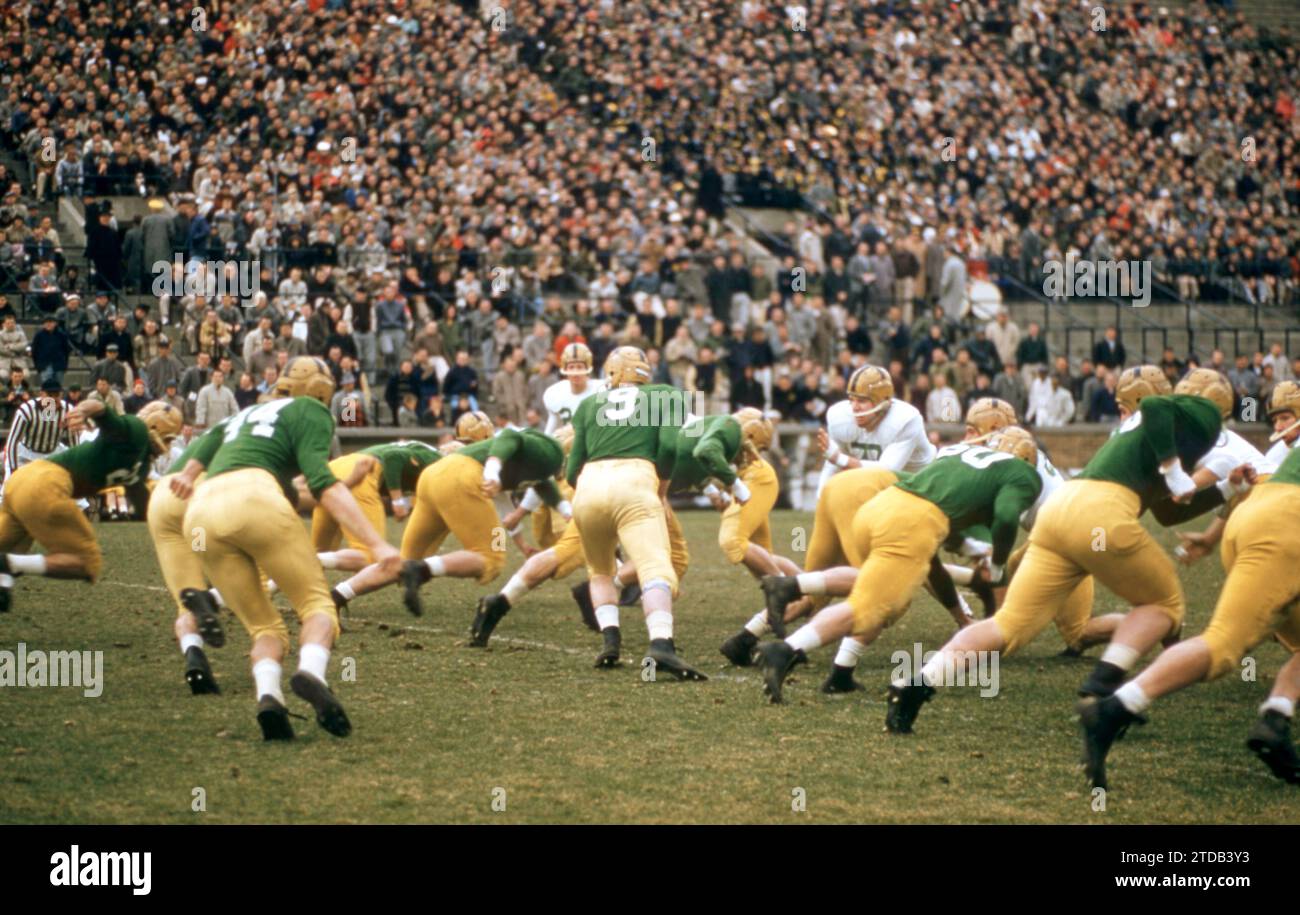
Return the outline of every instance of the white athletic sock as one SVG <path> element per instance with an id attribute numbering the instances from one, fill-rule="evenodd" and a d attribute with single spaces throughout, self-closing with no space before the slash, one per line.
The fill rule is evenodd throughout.
<path id="1" fill-rule="evenodd" d="M 331 570 L 337 568 L 339 563 L 338 552 L 332 551 L 325 551 L 316 554 L 322 568 Z"/>
<path id="2" fill-rule="evenodd" d="M 805 595 L 823 595 L 827 593 L 826 576 L 824 572 L 806 572 L 796 576 L 801 593 Z"/>
<path id="3" fill-rule="evenodd" d="M 744 629 L 753 635 L 760 638 L 771 629 L 768 623 L 766 611 L 763 611 L 756 614 L 745 624 Z"/>
<path id="4" fill-rule="evenodd" d="M 961 586 L 967 586 L 974 580 L 974 570 L 967 566 L 945 562 L 944 567 L 955 584 Z"/>
<path id="5" fill-rule="evenodd" d="M 841 642 L 834 660 L 835 666 L 854 668 L 859 659 L 865 652 L 866 646 L 852 637 L 845 637 Z"/>
<path id="6" fill-rule="evenodd" d="M 0 588 L 9 589 L 13 588 L 15 584 L 15 579 L 13 575 L 6 573 L 0 573 Z"/>
<path id="7" fill-rule="evenodd" d="M 42 575 L 46 574 L 47 565 L 45 555 L 39 554 L 18 554 L 8 553 L 7 558 L 9 567 L 14 573 Z"/>
<path id="8" fill-rule="evenodd" d="M 273 595 L 277 593 L 279 589 L 277 583 L 272 579 L 267 579 L 265 586 L 266 593 L 269 595 Z"/>
<path id="9" fill-rule="evenodd" d="M 434 556 L 426 559 L 425 563 L 430 572 L 433 577 L 437 577 L 445 575 L 445 564 L 443 558 L 439 556 Z"/>
<path id="10" fill-rule="evenodd" d="M 786 639 L 786 643 L 791 647 L 797 650 L 809 651 L 822 646 L 822 639 L 812 624 L 806 624 Z"/>
<path id="11" fill-rule="evenodd" d="M 180 649 L 183 654 L 187 652 L 190 647 L 203 648 L 205 643 L 201 635 L 197 633 L 190 633 L 182 636 L 179 641 L 180 645 Z"/>
<path id="12" fill-rule="evenodd" d="M 673 638 L 673 616 L 670 610 L 656 610 L 646 616 L 646 623 L 650 640 Z"/>
<path id="13" fill-rule="evenodd" d="M 211 587 L 208 592 L 219 607 L 225 608 L 227 606 L 222 596 L 216 587 Z"/>
<path id="14" fill-rule="evenodd" d="M 1274 696 L 1265 701 L 1260 707 L 1261 716 L 1264 712 L 1271 710 L 1276 711 L 1290 720 L 1294 714 L 1294 702 L 1286 697 L 1278 696 Z"/>
<path id="15" fill-rule="evenodd" d="M 522 569 L 514 574 L 504 587 L 501 593 L 507 600 L 512 607 L 524 596 L 528 593 L 530 589 L 525 580 L 524 574 Z"/>
<path id="16" fill-rule="evenodd" d="M 1121 644 L 1111 643 L 1104 651 L 1100 660 L 1114 665 L 1126 671 L 1130 670 L 1140 658 L 1140 653 L 1135 649 Z"/>
<path id="17" fill-rule="evenodd" d="M 269 694 L 283 704 L 284 698 L 281 687 L 282 668 L 279 662 L 269 659 L 264 659 L 253 665 L 253 672 L 258 699 Z"/>
<path id="18" fill-rule="evenodd" d="M 353 588 L 352 583 L 353 579 L 348 579 L 335 586 L 335 590 L 347 601 L 350 601 L 357 596 Z"/>
<path id="19" fill-rule="evenodd" d="M 619 627 L 619 609 L 617 605 L 612 604 L 608 604 L 595 608 L 595 614 L 598 626 L 602 630 L 611 626 L 615 627 Z"/>
<path id="20" fill-rule="evenodd" d="M 299 671 L 307 672 L 315 676 L 323 682 L 326 680 L 326 673 L 331 651 L 323 645 L 312 643 L 300 645 L 299 654 Z"/>
<path id="21" fill-rule="evenodd" d="M 622 589 L 626 583 L 621 579 L 622 567 L 621 565 L 613 576 L 613 583 L 616 589 Z"/>
<path id="22" fill-rule="evenodd" d="M 1135 714 L 1140 714 L 1150 707 L 1152 701 L 1137 683 L 1136 681 L 1132 681 L 1120 687 L 1114 694 L 1117 700 L 1129 711 Z"/>

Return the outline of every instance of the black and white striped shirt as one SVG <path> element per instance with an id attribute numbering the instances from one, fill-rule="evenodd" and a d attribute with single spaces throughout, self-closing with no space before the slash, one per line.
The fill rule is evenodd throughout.
<path id="1" fill-rule="evenodd" d="M 22 445 L 25 449 L 38 455 L 47 455 L 54 452 L 66 435 L 63 425 L 70 404 L 62 398 L 48 399 L 36 397 L 22 404 L 17 410 L 5 444 L 5 454 L 4 467 L 6 476 L 17 469 L 19 456 L 18 445 Z"/>

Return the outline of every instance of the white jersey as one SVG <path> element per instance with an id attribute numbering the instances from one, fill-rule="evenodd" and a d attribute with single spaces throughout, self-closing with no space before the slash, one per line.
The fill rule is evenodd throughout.
<path id="1" fill-rule="evenodd" d="M 1265 460 L 1272 462 L 1275 470 L 1288 455 L 1293 446 L 1288 444 L 1285 440 L 1280 440 L 1274 443 L 1265 455 Z"/>
<path id="2" fill-rule="evenodd" d="M 580 393 L 574 393 L 567 378 L 553 384 L 543 393 L 543 402 L 548 414 L 544 432 L 548 435 L 552 435 L 556 429 L 570 422 L 579 405 L 587 398 L 606 389 L 608 383 L 604 380 L 598 380 L 589 376 L 586 388 Z"/>
<path id="3" fill-rule="evenodd" d="M 1250 464 L 1258 474 L 1273 474 L 1277 469 L 1279 462 L 1271 460 L 1236 432 L 1224 429 L 1213 447 L 1196 464 L 1197 469 L 1205 468 L 1209 470 L 1221 481 L 1227 479 L 1232 470 L 1243 464 Z"/>
<path id="4" fill-rule="evenodd" d="M 1030 508 L 1023 513 L 1020 520 L 1023 529 L 1027 531 L 1031 530 L 1038 511 L 1054 493 L 1062 487 L 1067 480 L 1064 474 L 1054 466 L 1044 451 L 1040 448 L 1037 453 L 1037 461 L 1036 468 L 1042 484 L 1042 489 L 1039 496 Z"/>
<path id="5" fill-rule="evenodd" d="M 842 452 L 860 460 L 866 466 L 878 467 L 895 472 L 916 472 L 933 461 L 937 450 L 927 437 L 923 419 L 919 411 L 909 403 L 892 398 L 890 408 L 876 428 L 869 430 L 859 427 L 855 418 L 851 402 L 847 400 L 836 403 L 827 410 L 827 432 L 830 439 Z M 818 484 L 818 494 L 830 478 L 842 468 L 826 460 Z"/>

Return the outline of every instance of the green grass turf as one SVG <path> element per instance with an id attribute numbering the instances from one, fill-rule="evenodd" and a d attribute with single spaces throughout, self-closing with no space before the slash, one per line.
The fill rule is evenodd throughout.
<path id="1" fill-rule="evenodd" d="M 1054 630 L 1001 666 L 1002 694 L 982 700 L 974 689 L 951 689 L 923 710 L 912 738 L 883 732 L 883 694 L 895 649 L 935 648 L 952 633 L 949 618 L 926 596 L 869 651 L 858 671 L 870 693 L 828 698 L 816 691 L 834 651 L 826 647 L 789 680 L 786 706 L 769 706 L 753 670 L 728 669 L 716 646 L 760 607 L 760 592 L 745 571 L 727 564 L 716 544 L 717 515 L 691 511 L 682 515 L 694 558 L 678 608 L 678 650 L 714 678 L 706 683 L 643 682 L 637 664 L 647 640 L 638 609 L 624 610 L 625 666 L 611 673 L 591 669 L 600 637 L 582 628 L 567 589 L 583 575 L 542 587 L 504 620 L 489 651 L 465 647 L 477 584 L 440 580 L 426 586 L 426 617 L 410 618 L 394 588 L 358 599 L 331 665 L 331 678 L 355 725 L 350 739 L 334 739 L 310 721 L 295 721 L 296 742 L 266 746 L 257 729 L 244 630 L 228 616 L 229 643 L 211 655 L 224 695 L 190 697 L 171 632 L 172 610 L 143 524 L 101 525 L 106 569 L 98 586 L 27 577 L 18 582 L 13 612 L 0 618 L 0 647 L 103 650 L 105 691 L 92 700 L 75 689 L 0 689 L 0 822 L 273 822 L 742 822 L 1293 823 L 1300 819 L 1300 792 L 1274 780 L 1244 748 L 1245 733 L 1285 654 L 1274 642 L 1256 649 L 1257 683 L 1233 677 L 1168 698 L 1113 751 L 1106 811 L 1097 812 L 1076 763 L 1079 747 L 1071 696 L 1092 662 L 1057 658 L 1062 645 Z M 1188 632 L 1203 628 L 1223 576 L 1216 556 L 1184 573 L 1190 604 Z M 807 516 L 786 511 L 773 516 L 777 547 L 787 547 Z M 356 682 L 340 682 L 340 663 L 355 658 Z M 1119 609 L 1116 599 L 1099 587 L 1098 612 Z M 191 810 L 196 786 L 206 792 L 206 812 Z M 807 810 L 792 810 L 795 789 L 803 789 Z M 311 711 L 290 694 L 291 710 Z"/>

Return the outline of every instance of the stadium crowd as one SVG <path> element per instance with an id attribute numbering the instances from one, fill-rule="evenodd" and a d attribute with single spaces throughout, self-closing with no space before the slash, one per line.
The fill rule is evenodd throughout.
<path id="1" fill-rule="evenodd" d="M 0 356 L 9 404 L 43 381 L 59 381 L 78 352 L 93 362 L 90 397 L 175 400 L 198 429 L 265 395 L 290 356 L 323 355 L 340 382 L 333 409 L 340 425 L 444 426 L 482 405 L 501 423 L 543 424 L 541 392 L 558 378 L 557 353 L 568 341 L 585 340 L 599 362 L 617 344 L 645 347 L 659 378 L 701 393 L 711 411 L 767 406 L 788 422 L 819 423 L 854 367 L 868 360 L 889 367 L 898 393 L 935 421 L 956 421 L 971 398 L 994 392 L 1039 426 L 1113 419 L 1116 371 L 1130 361 L 1113 327 L 1081 363 L 1052 352 L 1037 325 L 977 318 L 968 306 L 968 279 L 987 275 L 1013 297 L 1040 283 L 1046 260 L 1148 260 L 1169 298 L 1236 298 L 1277 309 L 1294 306 L 1300 184 L 1295 165 L 1296 46 L 1214 6 L 1164 12 L 1139 3 L 1115 11 L 1099 32 L 1088 2 L 777 4 L 681 0 L 642 5 L 548 0 L 498 16 L 491 3 L 211 3 L 199 29 L 189 3 L 139 3 L 128 17 L 95 0 L 66 9 L 31 1 L 5 11 L 0 59 L 0 135 L 26 169 L 0 169 L 0 289 L 29 298 L 43 321 L 30 340 L 1 300 Z M 1204 363 L 1224 369 L 1247 409 L 1300 367 L 1278 342 L 1259 354 L 1164 354 L 1171 377 Z M 42 206 L 65 194 L 85 203 L 87 269 L 81 273 Z M 729 194 L 752 206 L 797 206 L 782 232 L 740 231 L 722 219 Z M 202 295 L 208 278 L 254 261 L 260 268 L 251 294 Z M 148 198 L 149 215 L 118 220 L 111 197 Z"/>

